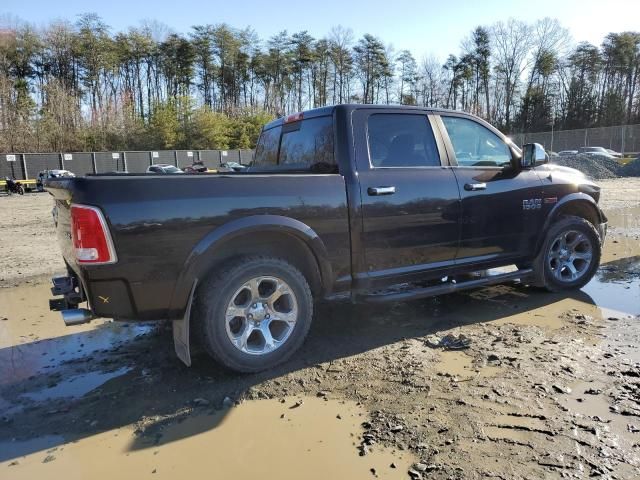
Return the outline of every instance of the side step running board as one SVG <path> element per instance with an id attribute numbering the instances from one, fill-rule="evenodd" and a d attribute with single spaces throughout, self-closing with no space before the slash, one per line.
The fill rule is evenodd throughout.
<path id="1" fill-rule="evenodd" d="M 394 302 L 418 299 L 450 293 L 469 289 L 512 281 L 527 279 L 534 271 L 530 268 L 526 268 L 511 272 L 483 277 L 458 283 L 448 282 L 432 286 L 405 290 L 389 293 L 371 294 L 360 297 L 364 302 L 371 303 L 379 303 Z"/>

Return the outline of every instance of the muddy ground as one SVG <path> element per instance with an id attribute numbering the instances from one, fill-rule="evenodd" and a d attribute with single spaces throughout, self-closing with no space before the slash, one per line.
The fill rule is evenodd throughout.
<path id="1" fill-rule="evenodd" d="M 0 478 L 174 478 L 187 475 L 216 478 L 588 478 L 638 478 L 640 458 L 640 179 L 604 180 L 603 206 L 611 223 L 601 268 L 593 281 L 582 290 L 568 294 L 551 294 L 521 286 L 505 285 L 407 303 L 374 307 L 339 304 L 318 306 L 314 326 L 301 352 L 279 369 L 256 375 L 232 375 L 199 354 L 188 369 L 174 357 L 170 329 L 158 324 L 121 324 L 102 320 L 66 329 L 57 314 L 47 312 L 48 275 L 61 266 L 50 220 L 50 202 L 45 193 L 0 199 L 0 364 Z M 429 345 L 447 333 L 464 335 L 472 341 L 465 351 L 442 351 Z"/>

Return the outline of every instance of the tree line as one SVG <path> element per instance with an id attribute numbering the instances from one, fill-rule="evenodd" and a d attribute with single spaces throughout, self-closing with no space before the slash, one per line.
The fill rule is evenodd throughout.
<path id="1" fill-rule="evenodd" d="M 195 25 L 184 35 L 151 21 L 116 33 L 95 14 L 81 14 L 75 22 L 57 21 L 40 28 L 6 17 L 0 25 L 0 151 L 58 151 L 178 148 L 253 148 L 262 125 L 272 118 L 304 109 L 339 103 L 395 103 L 471 111 L 510 133 L 591 127 L 640 122 L 640 32 L 609 33 L 599 47 L 586 43 L 574 44 L 567 30 L 555 19 L 545 18 L 532 23 L 511 19 L 473 29 L 461 43 L 459 51 L 442 61 L 430 55 L 418 61 L 409 50 L 397 50 L 370 33 L 356 39 L 351 30 L 335 26 L 324 38 L 315 38 L 306 31 L 291 33 L 284 31 L 264 40 L 251 28 L 237 29 L 223 23 Z"/>

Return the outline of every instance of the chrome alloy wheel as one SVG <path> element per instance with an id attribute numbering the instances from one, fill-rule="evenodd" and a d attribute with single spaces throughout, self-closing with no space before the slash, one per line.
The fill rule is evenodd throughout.
<path id="1" fill-rule="evenodd" d="M 298 306 L 295 294 L 289 285 L 280 278 L 269 276 L 260 276 L 252 279 L 243 284 L 232 296 L 226 310 L 225 319 L 226 331 L 229 339 L 236 348 L 246 354 L 263 355 L 274 351 L 285 343 L 294 329 L 298 315 Z"/>
<path id="2" fill-rule="evenodd" d="M 564 283 L 569 283 L 577 281 L 588 271 L 592 261 L 593 255 L 593 246 L 589 238 L 585 234 L 575 230 L 569 230 L 560 233 L 552 242 L 547 257 L 548 265 L 555 279 Z"/>

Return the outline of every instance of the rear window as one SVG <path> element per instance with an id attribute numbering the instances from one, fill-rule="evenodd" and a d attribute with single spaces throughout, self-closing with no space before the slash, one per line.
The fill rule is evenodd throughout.
<path id="1" fill-rule="evenodd" d="M 334 155 L 333 128 L 333 120 L 331 116 L 326 116 L 307 119 L 264 131 L 259 140 L 254 159 L 254 170 L 266 168 L 268 170 L 287 171 L 309 171 L 317 173 L 330 173 L 337 172 L 337 167 Z"/>
<path id="2" fill-rule="evenodd" d="M 281 126 L 278 126 L 262 132 L 257 144 L 254 158 L 253 165 L 259 167 L 268 167 L 277 165 L 278 161 L 278 153 L 281 130 Z"/>

